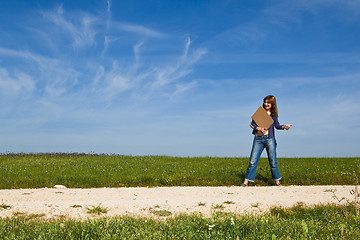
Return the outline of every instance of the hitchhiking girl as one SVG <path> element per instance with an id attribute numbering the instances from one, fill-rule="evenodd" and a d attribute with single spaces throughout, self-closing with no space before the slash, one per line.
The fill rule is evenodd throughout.
<path id="1" fill-rule="evenodd" d="M 273 124 L 267 129 L 261 128 L 252 120 L 250 124 L 251 128 L 253 128 L 254 139 L 250 156 L 249 167 L 248 165 L 247 171 L 244 182 L 240 186 L 247 187 L 249 182 L 254 182 L 257 166 L 261 155 L 265 147 L 267 154 L 269 163 L 271 171 L 272 178 L 277 186 L 281 186 L 280 182 L 281 176 L 278 167 L 276 155 L 276 144 L 274 128 L 281 130 L 285 129 L 289 130 L 292 124 L 284 125 L 280 125 L 278 121 L 278 111 L 275 96 L 269 95 L 264 98 L 263 103 L 263 107 L 271 117 L 273 120 Z"/>

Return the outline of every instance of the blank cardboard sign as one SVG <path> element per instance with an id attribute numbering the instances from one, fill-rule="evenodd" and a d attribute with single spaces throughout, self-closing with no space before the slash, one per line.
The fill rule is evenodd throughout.
<path id="1" fill-rule="evenodd" d="M 252 118 L 259 127 L 267 129 L 273 124 L 273 120 L 267 113 L 265 109 L 261 106 L 260 106 L 252 116 Z"/>

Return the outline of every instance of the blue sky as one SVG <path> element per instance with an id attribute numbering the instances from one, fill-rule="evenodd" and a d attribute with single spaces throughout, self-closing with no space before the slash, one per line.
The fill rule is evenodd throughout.
<path id="1" fill-rule="evenodd" d="M 15 0 L 0 2 L 0 152 L 80 152 L 111 153 L 131 155 L 212 156 L 249 157 L 253 137 L 249 125 L 251 116 L 267 94 L 277 96 L 280 123 L 294 125 L 290 131 L 276 131 L 279 157 L 360 157 L 358 134 L 360 129 L 360 1 L 356 0 L 232 0 L 204 1 L 126 0 L 92 0 L 82 1 Z"/>

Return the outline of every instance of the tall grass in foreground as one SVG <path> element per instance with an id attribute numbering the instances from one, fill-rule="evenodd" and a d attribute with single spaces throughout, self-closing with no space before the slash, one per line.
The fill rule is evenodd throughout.
<path id="1" fill-rule="evenodd" d="M 164 220 L 157 220 L 145 218 L 126 217 L 104 218 L 84 221 L 54 220 L 48 222 L 34 218 L 16 217 L 5 219 L 0 219 L 0 239 L 360 239 L 360 218 L 354 214 L 354 209 L 350 204 L 344 209 L 347 213 L 345 218 L 343 207 L 330 205 L 305 208 L 299 205 L 289 209 L 273 208 L 269 214 L 258 216 L 236 216 L 218 213 L 209 218 L 205 218 L 199 215 L 182 215 Z"/>
<path id="2" fill-rule="evenodd" d="M 40 154 L 0 154 L 0 189 L 52 187 L 59 184 L 72 188 L 107 187 L 169 186 L 222 186 L 239 185 L 244 179 L 248 163 L 248 158 L 193 157 L 145 156 L 101 155 L 92 154 L 38 153 Z M 354 169 L 357 169 L 358 160 L 354 158 L 278 158 L 283 185 L 354 185 Z M 256 185 L 273 185 L 267 159 L 261 158 L 256 177 Z"/>

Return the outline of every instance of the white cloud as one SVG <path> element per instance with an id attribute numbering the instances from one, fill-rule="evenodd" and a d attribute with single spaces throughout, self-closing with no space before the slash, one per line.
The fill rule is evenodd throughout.
<path id="1" fill-rule="evenodd" d="M 176 84 L 176 87 L 174 92 L 171 97 L 174 98 L 194 88 L 198 85 L 196 81 L 192 81 L 189 83 L 180 83 Z"/>
<path id="2" fill-rule="evenodd" d="M 26 60 L 32 61 L 39 65 L 40 67 L 45 68 L 46 68 L 48 64 L 56 64 L 57 61 L 51 58 L 46 57 L 24 50 L 15 50 L 11 49 L 3 48 L 0 47 L 0 55 L 9 56 L 9 57 L 25 59 Z"/>
<path id="3" fill-rule="evenodd" d="M 156 72 L 156 81 L 152 84 L 152 88 L 155 90 L 165 86 L 191 73 L 191 69 L 180 69 L 181 65 L 177 65 L 179 66 L 169 66 L 165 68 L 157 69 Z"/>
<path id="4" fill-rule="evenodd" d="M 97 85 L 101 80 L 103 77 L 105 73 L 105 70 L 103 66 L 99 66 L 97 70 L 93 79 L 92 87 L 94 91 Z"/>
<path id="5" fill-rule="evenodd" d="M 107 12 L 106 27 L 104 39 L 104 48 L 102 52 L 102 56 L 103 58 L 108 48 L 110 43 L 111 43 L 111 37 L 109 35 L 109 30 L 111 22 L 111 0 L 107 0 Z"/>
<path id="6" fill-rule="evenodd" d="M 156 70 L 156 79 L 154 83 L 153 81 L 152 88 L 157 89 L 161 88 L 182 78 L 188 75 L 192 72 L 192 67 L 201 57 L 207 53 L 207 49 L 197 49 L 189 55 L 189 50 L 191 42 L 190 38 L 188 38 L 184 48 L 184 52 L 182 56 L 180 56 L 179 61 L 173 65 L 172 65 Z"/>
<path id="7" fill-rule="evenodd" d="M 104 47 L 101 54 L 103 60 L 104 59 L 105 55 L 110 47 L 111 47 L 112 44 L 120 40 L 120 38 L 118 37 L 114 37 L 109 35 L 105 35 L 104 38 Z"/>
<path id="8" fill-rule="evenodd" d="M 75 49 L 80 48 L 87 46 L 92 46 L 94 42 L 95 36 L 97 33 L 93 26 L 96 22 L 96 18 L 89 16 L 91 15 L 86 15 L 79 18 L 79 22 L 77 25 L 72 22 L 67 20 L 64 15 L 64 10 L 62 5 L 58 7 L 56 12 L 43 12 L 43 16 L 54 24 L 58 27 L 64 31 L 64 37 L 68 33 L 71 37 L 73 42 L 73 46 Z"/>
<path id="9" fill-rule="evenodd" d="M 297 0 L 295 1 L 290 2 L 284 1 L 284 2 L 281 6 L 289 10 L 289 9 L 294 10 L 301 10 L 308 11 L 312 13 L 317 13 L 323 11 L 327 8 L 336 8 L 338 11 L 343 10 L 347 11 L 349 13 L 353 13 L 357 15 L 360 14 L 360 2 L 357 0 L 329 0 L 325 1 L 321 0 Z M 340 14 L 338 14 L 338 17 L 346 17 L 348 16 L 343 16 Z"/>
<path id="10" fill-rule="evenodd" d="M 9 94 L 18 94 L 23 91 L 28 92 L 35 90 L 35 82 L 32 78 L 32 77 L 26 74 L 21 72 L 12 77 L 11 77 L 9 72 L 5 69 L 4 68 L 0 68 L 0 89 L 3 93 L 4 94 L 8 95 Z"/>
<path id="11" fill-rule="evenodd" d="M 239 64 L 248 63 L 246 64 L 263 63 L 302 63 L 318 65 L 323 64 L 336 64 L 347 63 L 347 64 L 360 63 L 360 58 L 359 54 L 355 53 L 341 52 L 328 52 L 324 53 L 314 52 L 291 52 L 283 53 L 285 52 L 257 53 L 252 52 L 250 53 L 239 52 L 223 53 L 219 53 L 213 52 L 214 61 L 211 57 L 207 58 L 207 62 L 211 62 L 215 61 L 215 63 L 221 62 L 223 64 L 232 64 L 234 63 Z M 329 71 L 335 71 L 340 67 L 335 68 L 332 66 L 329 67 Z"/>
<path id="12" fill-rule="evenodd" d="M 140 42 L 133 47 L 134 51 L 135 63 L 137 64 L 135 65 L 137 70 L 138 67 L 140 55 L 140 50 L 141 46 L 145 43 L 143 42 L 144 41 Z"/>
<path id="13" fill-rule="evenodd" d="M 231 45 L 240 43 L 241 44 L 245 44 L 252 43 L 260 41 L 263 41 L 268 34 L 269 29 L 266 30 L 266 27 L 260 25 L 256 23 L 248 23 L 243 25 L 237 26 L 226 31 L 218 35 L 216 38 L 224 41 Z"/>
<path id="14" fill-rule="evenodd" d="M 22 51 L 0 48 L 0 55 L 4 55 L 23 60 L 27 64 L 33 65 L 35 63 L 36 68 L 28 69 L 29 73 L 21 75 L 22 82 L 18 81 L 6 86 L 14 89 L 18 89 L 20 83 L 23 89 L 31 89 L 30 81 L 26 81 L 26 76 L 31 76 L 37 79 L 40 92 L 39 101 L 51 104 L 63 104 L 61 99 L 79 97 L 83 94 L 90 100 L 95 96 L 102 96 L 100 101 L 107 102 L 111 102 L 125 92 L 129 92 L 137 99 L 149 100 L 153 97 L 161 97 L 170 99 L 181 95 L 197 86 L 197 82 L 193 80 L 183 82 L 182 79 L 191 73 L 195 64 L 199 61 L 201 57 L 207 53 L 207 49 L 191 49 L 191 41 L 189 37 L 185 43 L 184 50 L 180 56 L 174 56 L 173 63 L 167 62 L 160 66 L 150 61 L 145 63 L 141 62 L 142 49 L 147 47 L 144 41 L 139 42 L 133 46 L 133 53 L 134 61 L 130 62 L 121 62 L 113 59 L 111 68 L 96 61 L 87 60 L 85 65 L 80 69 L 75 69 L 72 65 L 68 66 L 65 59 L 58 59 L 46 57 L 32 53 L 28 51 Z M 90 77 L 89 84 L 83 84 L 87 77 Z M 5 83 L 1 84 L 5 89 Z"/>
<path id="15" fill-rule="evenodd" d="M 146 41 L 139 41 L 132 46 L 133 54 L 133 61 L 124 60 L 119 56 L 106 56 L 111 44 L 122 39 L 106 32 L 115 29 L 136 34 L 147 37 L 163 39 L 169 35 L 142 25 L 120 22 L 111 22 L 111 8 L 112 2 L 107 0 L 107 19 L 103 18 L 103 26 L 110 26 L 105 32 L 100 30 L 97 19 L 88 14 L 66 13 L 62 5 L 51 11 L 43 11 L 42 16 L 56 26 L 62 36 L 70 36 L 75 49 L 94 45 L 96 33 L 103 33 L 104 48 L 97 51 L 91 50 L 91 56 L 101 55 L 102 57 L 87 58 L 72 52 L 49 57 L 27 51 L 0 48 L 0 54 L 25 60 L 26 64 L 32 66 L 27 69 L 29 76 L 36 78 L 39 83 L 43 100 L 48 101 L 56 101 L 57 98 L 71 96 L 105 94 L 106 101 L 112 100 L 125 92 L 129 92 L 134 96 L 144 95 L 147 100 L 149 96 L 164 97 L 178 96 L 197 86 L 197 82 L 187 79 L 185 83 L 181 81 L 192 72 L 196 63 L 207 53 L 206 49 L 197 49 L 191 48 L 192 43 L 190 38 L 186 39 L 183 53 L 179 56 L 173 56 L 165 62 L 142 61 L 142 52 L 148 47 Z M 47 33 L 55 41 L 61 41 L 56 34 Z M 85 64 L 78 64 L 81 60 Z M 33 67 L 34 62 L 37 66 Z"/>
<path id="16" fill-rule="evenodd" d="M 108 92 L 111 93 L 115 93 L 115 94 L 123 92 L 132 88 L 132 83 L 130 79 L 132 77 L 127 76 L 127 73 L 122 71 L 120 67 L 119 68 L 117 64 L 115 61 L 113 68 L 110 72 L 106 73 L 104 77 L 106 82 L 108 83 Z"/>
<path id="17" fill-rule="evenodd" d="M 108 69 L 104 66 L 99 66 L 93 79 L 93 88 L 105 93 L 107 101 L 112 100 L 118 95 L 125 92 L 129 92 L 138 99 L 148 100 L 152 96 L 170 98 L 180 95 L 197 86 L 196 81 L 182 82 L 183 78 L 187 76 L 191 73 L 194 66 L 207 51 L 206 49 L 195 49 L 190 52 L 190 37 L 185 44 L 183 54 L 177 57 L 175 55 L 173 63 L 169 62 L 163 63 L 162 67 L 151 61 L 142 63 L 141 58 L 141 50 L 147 47 L 144 41 L 139 42 L 133 46 L 133 55 L 134 61 L 127 62 L 122 64 L 118 61 L 114 60 L 110 69 Z"/>
<path id="18" fill-rule="evenodd" d="M 16 85 L 13 80 L 11 85 L 14 89 L 18 89 L 21 82 L 22 90 L 25 86 L 27 90 L 32 90 L 35 84 L 33 79 L 36 79 L 39 88 L 43 90 L 43 97 L 53 99 L 68 92 L 70 90 L 78 83 L 78 77 L 80 73 L 72 68 L 64 65 L 65 63 L 58 59 L 49 58 L 26 51 L 22 51 L 0 48 L 0 54 L 12 57 L 23 61 L 21 65 L 25 72 L 17 75 L 16 76 Z M 35 64 L 36 68 L 27 68 L 28 64 L 32 66 Z M 3 76 L 7 76 L 6 75 L 3 71 Z M 16 67 L 14 71 L 18 71 Z"/>
<path id="19" fill-rule="evenodd" d="M 294 26 L 301 27 L 304 17 L 304 13 L 310 14 L 316 17 L 324 13 L 326 9 L 330 8 L 335 9 L 340 14 L 333 15 L 334 18 L 347 19 L 351 18 L 351 16 L 355 16 L 354 21 L 358 21 L 357 17 L 360 13 L 360 1 L 356 0 L 296 0 L 292 1 L 277 1 L 265 8 L 252 18 L 245 22 L 236 23 L 228 29 L 217 35 L 215 39 L 225 42 L 230 45 L 246 45 L 264 41 L 280 30 L 291 28 Z M 319 22 L 323 21 L 321 18 Z"/>
<path id="20" fill-rule="evenodd" d="M 111 0 L 107 0 L 107 10 L 108 14 L 111 14 Z"/>
<path id="21" fill-rule="evenodd" d="M 118 22 L 114 22 L 113 24 L 115 29 L 117 29 L 119 30 L 134 33 L 143 36 L 155 38 L 163 38 L 167 37 L 167 34 L 161 32 L 144 26 L 136 24 L 130 23 L 126 23 L 122 22 L 120 23 Z"/>

